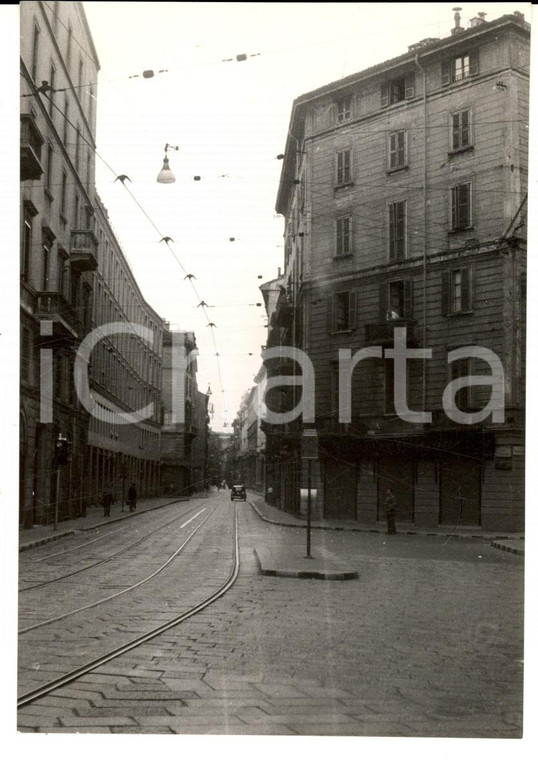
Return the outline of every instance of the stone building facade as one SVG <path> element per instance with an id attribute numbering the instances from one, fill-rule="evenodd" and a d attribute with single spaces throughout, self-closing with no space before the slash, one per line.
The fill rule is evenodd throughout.
<path id="1" fill-rule="evenodd" d="M 524 431 L 526 222 L 530 27 L 519 12 L 487 23 L 481 13 L 464 30 L 458 12 L 450 36 L 411 44 L 407 53 L 304 95 L 294 100 L 276 210 L 285 217 L 285 263 L 278 299 L 270 315 L 268 345 L 296 345 L 309 356 L 315 371 L 315 429 L 320 446 L 314 473 L 320 515 L 369 523 L 382 519 L 386 487 L 395 489 L 401 521 L 423 527 L 458 525 L 490 532 L 524 530 Z M 304 466 L 304 425 L 267 427 L 268 469 L 288 467 L 294 479 Z M 432 418 L 405 422 L 395 408 L 395 386 L 403 379 L 391 352 L 397 328 L 404 329 L 407 348 L 431 350 L 431 356 L 407 360 L 407 406 L 411 411 L 430 413 Z M 479 412 L 493 400 L 505 402 L 503 422 L 487 417 L 470 425 L 453 421 L 442 398 L 448 383 L 470 375 L 482 376 L 484 384 L 467 385 L 455 394 L 455 406 L 466 413 Z M 504 379 L 501 389 L 488 386 L 492 368 L 479 356 L 454 358 L 453 351 L 471 346 L 485 348 L 500 358 Z M 354 366 L 350 396 L 341 400 L 339 350 L 348 350 L 355 359 L 360 349 L 373 349 Z M 296 510 L 297 496 L 288 497 L 275 477 L 274 488 L 284 508 Z M 297 373 L 297 367 L 281 365 L 267 368 L 269 374 Z M 338 415 L 343 403 L 349 415 Z"/>

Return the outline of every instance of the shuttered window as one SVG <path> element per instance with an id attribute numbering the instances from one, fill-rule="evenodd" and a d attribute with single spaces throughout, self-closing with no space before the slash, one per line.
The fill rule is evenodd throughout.
<path id="1" fill-rule="evenodd" d="M 357 320 L 357 295 L 356 291 L 343 291 L 327 297 L 327 332 L 338 332 L 347 331 L 355 329 Z"/>
<path id="2" fill-rule="evenodd" d="M 472 271 L 470 267 L 463 267 L 442 273 L 442 308 L 443 314 L 447 315 L 472 312 Z"/>
<path id="3" fill-rule="evenodd" d="M 453 151 L 461 150 L 470 146 L 471 144 L 470 119 L 470 110 L 467 109 L 462 111 L 452 114 L 451 147 Z"/>
<path id="4" fill-rule="evenodd" d="M 379 324 L 386 321 L 403 320 L 408 320 L 412 319 L 413 307 L 413 281 L 409 279 L 380 283 L 379 288 Z"/>
<path id="5" fill-rule="evenodd" d="M 454 231 L 466 229 L 472 226 L 472 182 L 468 182 L 454 186 L 450 190 L 451 216 L 451 229 Z"/>
<path id="6" fill-rule="evenodd" d="M 389 134 L 389 168 L 390 170 L 401 168 L 407 165 L 407 136 L 405 130 L 402 130 Z"/>
<path id="7" fill-rule="evenodd" d="M 337 152 L 336 157 L 336 185 L 343 185 L 352 182 L 351 169 L 351 149 L 345 149 Z"/>
<path id="8" fill-rule="evenodd" d="M 348 96 L 340 100 L 337 105 L 337 120 L 339 123 L 347 121 L 351 118 L 351 97 Z"/>
<path id="9" fill-rule="evenodd" d="M 442 85 L 446 86 L 454 82 L 461 81 L 478 74 L 479 68 L 478 50 L 472 50 L 442 61 Z"/>
<path id="10" fill-rule="evenodd" d="M 381 107 L 385 107 L 414 97 L 415 93 L 415 72 L 409 72 L 408 74 L 394 78 L 382 84 L 381 89 Z"/>
<path id="11" fill-rule="evenodd" d="M 336 256 L 343 256 L 351 254 L 351 237 L 352 231 L 351 216 L 345 216 L 336 220 Z"/>
<path id="12" fill-rule="evenodd" d="M 406 201 L 399 201 L 389 205 L 389 253 L 391 261 L 404 259 L 406 254 Z"/>

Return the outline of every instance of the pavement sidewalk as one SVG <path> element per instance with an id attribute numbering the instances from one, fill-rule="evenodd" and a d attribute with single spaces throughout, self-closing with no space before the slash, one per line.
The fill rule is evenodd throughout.
<path id="1" fill-rule="evenodd" d="M 36 525 L 31 528 L 19 528 L 19 553 L 73 534 L 80 531 L 86 531 L 128 519 L 132 519 L 145 512 L 155 510 L 173 503 L 189 501 L 189 498 L 176 498 L 163 496 L 137 500 L 136 511 L 130 513 L 126 504 L 122 513 L 120 502 L 112 504 L 110 517 L 103 517 L 103 507 L 99 505 L 92 506 L 88 508 L 85 516 L 59 522 L 55 531 L 52 525 Z M 193 498 L 204 498 L 205 494 L 201 493 Z"/>
<path id="2" fill-rule="evenodd" d="M 456 526 L 439 526 L 435 528 L 419 528 L 409 523 L 397 523 L 397 532 L 404 535 L 431 536 L 443 536 L 490 541 L 493 547 L 514 553 L 524 555 L 524 533 L 504 534 L 479 532 L 476 527 Z M 248 497 L 252 506 L 262 519 L 272 524 L 287 527 L 299 527 L 306 528 L 306 519 L 268 504 L 260 494 L 250 491 Z M 326 519 L 312 521 L 311 526 L 312 530 L 325 530 L 386 534 L 386 524 L 380 522 L 369 524 L 363 524 L 353 521 Z"/>

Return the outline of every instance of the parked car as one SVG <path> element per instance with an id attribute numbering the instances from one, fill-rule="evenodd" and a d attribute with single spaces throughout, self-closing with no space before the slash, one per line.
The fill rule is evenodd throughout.
<path id="1" fill-rule="evenodd" d="M 236 500 L 241 500 L 246 501 L 246 490 L 244 485 L 237 484 L 239 485 L 233 485 L 231 489 L 231 501 Z"/>

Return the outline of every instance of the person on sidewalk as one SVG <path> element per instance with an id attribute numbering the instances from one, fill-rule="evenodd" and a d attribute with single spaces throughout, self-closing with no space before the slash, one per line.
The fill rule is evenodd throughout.
<path id="1" fill-rule="evenodd" d="M 395 496 L 391 488 L 387 488 L 387 494 L 385 500 L 385 509 L 387 521 L 387 534 L 396 534 L 395 519 L 397 509 Z"/>
<path id="2" fill-rule="evenodd" d="M 104 490 L 102 497 L 102 503 L 104 511 L 104 517 L 110 517 L 110 510 L 113 498 L 111 491 L 108 488 Z"/>
<path id="3" fill-rule="evenodd" d="M 128 488 L 128 498 L 129 512 L 132 512 L 136 510 L 137 491 L 134 483 Z"/>

